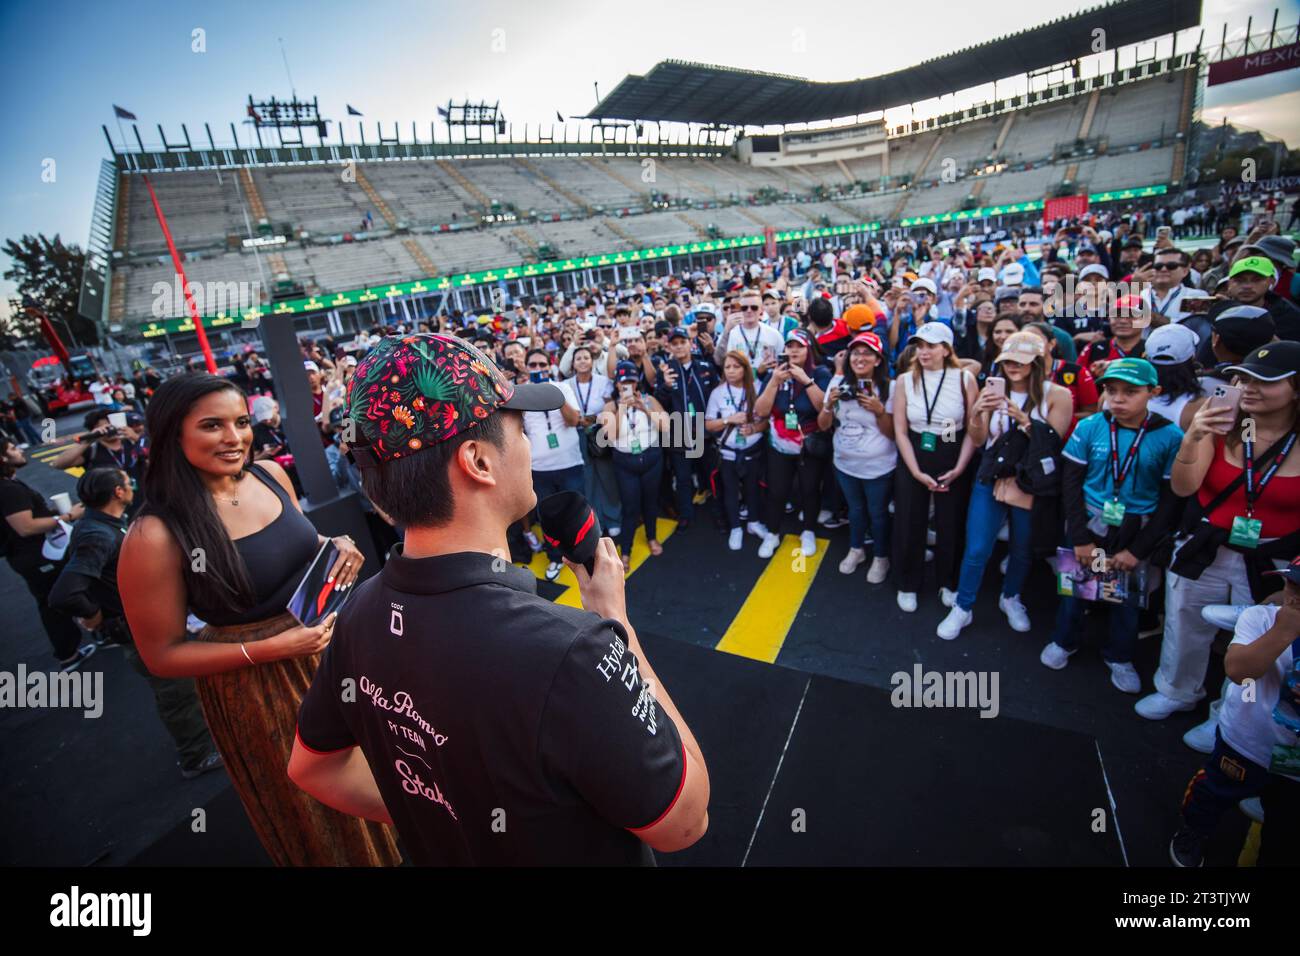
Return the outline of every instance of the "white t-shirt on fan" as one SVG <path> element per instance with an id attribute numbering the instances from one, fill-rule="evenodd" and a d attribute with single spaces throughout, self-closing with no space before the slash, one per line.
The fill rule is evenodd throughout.
<path id="1" fill-rule="evenodd" d="M 560 409 L 548 412 L 523 412 L 524 426 L 531 447 L 532 471 L 556 471 L 582 465 L 583 461 L 579 444 L 580 428 L 566 425 Z M 553 382 L 564 394 L 567 405 L 580 412 L 578 402 L 568 382 Z"/>
<path id="2" fill-rule="evenodd" d="M 747 400 L 744 388 L 723 383 L 715 388 L 710 394 L 705 414 L 706 420 L 715 420 L 728 418 L 735 414 L 746 411 Z M 725 433 L 726 439 L 720 450 L 723 457 L 734 461 L 735 453 L 751 450 L 762 441 L 762 434 L 743 435 L 738 427 L 719 433 L 719 440 Z"/>
<path id="3" fill-rule="evenodd" d="M 581 383 L 576 376 L 565 380 L 563 384 L 571 390 L 575 397 L 574 405 L 583 417 L 595 416 L 601 412 L 613 391 L 611 380 L 603 375 L 593 372 L 588 383 Z"/>
<path id="4" fill-rule="evenodd" d="M 754 330 L 747 329 L 741 324 L 733 328 L 727 340 L 725 351 L 741 351 L 749 358 L 752 367 L 762 364 L 765 358 L 769 361 L 776 361 L 784 350 L 784 341 L 780 333 L 771 326 L 761 322 Z"/>
<path id="5" fill-rule="evenodd" d="M 893 471 L 897 464 L 897 445 L 880 430 L 876 416 L 859 405 L 855 400 L 843 399 L 835 407 L 836 427 L 833 436 L 833 463 L 838 470 L 851 477 L 862 479 L 874 479 L 882 477 Z M 828 385 L 827 394 L 834 395 L 843 380 L 843 375 L 834 375 Z M 893 415 L 893 387 L 885 405 L 886 411 Z"/>
<path id="6" fill-rule="evenodd" d="M 1292 649 L 1289 645 L 1273 664 L 1255 681 L 1252 700 L 1243 700 L 1244 688 L 1237 683 L 1229 683 L 1224 691 L 1219 730 L 1225 742 L 1252 761 L 1268 768 L 1273 745 L 1295 745 L 1296 735 L 1273 719 L 1273 712 L 1279 700 L 1282 679 L 1294 664 Z M 1279 607 L 1269 604 L 1247 608 L 1238 619 L 1232 645 L 1252 644 L 1274 625 Z M 1294 781 L 1300 778 L 1284 774 Z"/>

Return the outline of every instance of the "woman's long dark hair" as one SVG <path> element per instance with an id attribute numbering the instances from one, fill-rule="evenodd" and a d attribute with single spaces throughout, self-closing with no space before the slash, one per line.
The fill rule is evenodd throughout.
<path id="1" fill-rule="evenodd" d="M 1195 359 L 1176 364 L 1157 362 L 1153 363 L 1157 373 L 1158 383 L 1162 390 L 1162 395 L 1173 400 L 1185 394 L 1197 399 L 1205 392 L 1198 376 Z"/>
<path id="2" fill-rule="evenodd" d="M 1011 316 L 999 316 L 994 319 L 989 328 L 989 336 L 980 359 L 981 369 L 985 376 L 993 375 L 996 357 L 1001 354 L 1002 348 L 995 343 L 993 333 L 999 323 L 1004 320 L 1012 322 L 1018 332 L 1023 328 L 1017 319 Z"/>
<path id="3" fill-rule="evenodd" d="M 228 388 L 246 402 L 244 392 L 228 380 L 206 373 L 188 373 L 168 379 L 157 390 L 147 408 L 146 425 L 150 440 L 150 459 L 144 482 L 145 504 L 140 514 L 158 517 L 175 538 L 182 552 L 182 567 L 188 606 L 202 609 L 223 608 L 245 609 L 254 605 L 254 592 L 247 568 L 218 515 L 207 487 L 183 453 L 181 435 L 183 422 L 195 404 L 204 397 Z M 202 562 L 194 561 L 196 549 L 201 549 Z"/>

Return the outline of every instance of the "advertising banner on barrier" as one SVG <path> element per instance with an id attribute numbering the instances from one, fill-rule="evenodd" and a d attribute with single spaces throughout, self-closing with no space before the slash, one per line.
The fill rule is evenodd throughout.
<path id="1" fill-rule="evenodd" d="M 1210 64 L 1207 85 L 1212 86 L 1300 67 L 1300 42 L 1270 50 L 1258 52 Z"/>

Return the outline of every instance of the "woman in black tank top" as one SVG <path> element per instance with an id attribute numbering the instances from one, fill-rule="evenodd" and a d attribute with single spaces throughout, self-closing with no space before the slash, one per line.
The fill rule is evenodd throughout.
<path id="1" fill-rule="evenodd" d="M 119 584 L 126 614 L 142 660 L 156 676 L 194 678 L 211 732 L 258 837 L 276 865 L 396 865 L 400 860 L 392 832 L 385 826 L 332 811 L 295 787 L 285 770 L 296 733 L 297 710 L 331 634 L 333 617 L 316 627 L 301 627 L 284 608 L 324 539 L 300 511 L 287 476 L 274 461 L 249 465 L 252 432 L 246 397 L 233 383 L 209 374 L 188 374 L 164 382 L 150 402 L 147 423 L 153 449 L 145 483 L 147 503 L 124 542 L 119 563 Z M 333 539 L 341 554 L 332 571 L 338 589 L 352 586 L 364 559 L 349 538 Z M 190 609 L 208 623 L 196 641 L 186 640 L 185 621 Z"/>

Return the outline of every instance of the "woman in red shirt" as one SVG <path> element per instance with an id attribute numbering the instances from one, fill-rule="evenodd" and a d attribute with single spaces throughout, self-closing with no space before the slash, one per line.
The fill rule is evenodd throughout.
<path id="1" fill-rule="evenodd" d="M 1216 626 L 1202 619 L 1201 609 L 1212 604 L 1252 605 L 1266 598 L 1271 581 L 1261 573 L 1285 565 L 1300 549 L 1300 452 L 1296 451 L 1300 413 L 1300 343 L 1276 342 L 1254 350 L 1242 363 L 1228 368 L 1241 392 L 1239 411 L 1211 398 L 1200 408 L 1189 423 L 1170 478 L 1174 492 L 1190 500 L 1167 580 L 1165 625 L 1160 664 L 1154 680 L 1157 691 L 1135 704 L 1139 715 L 1159 720 L 1175 712 L 1193 710 L 1206 694 L 1203 683 Z M 1209 726 L 1201 725 L 1184 738 L 1199 749 L 1214 745 Z"/>

